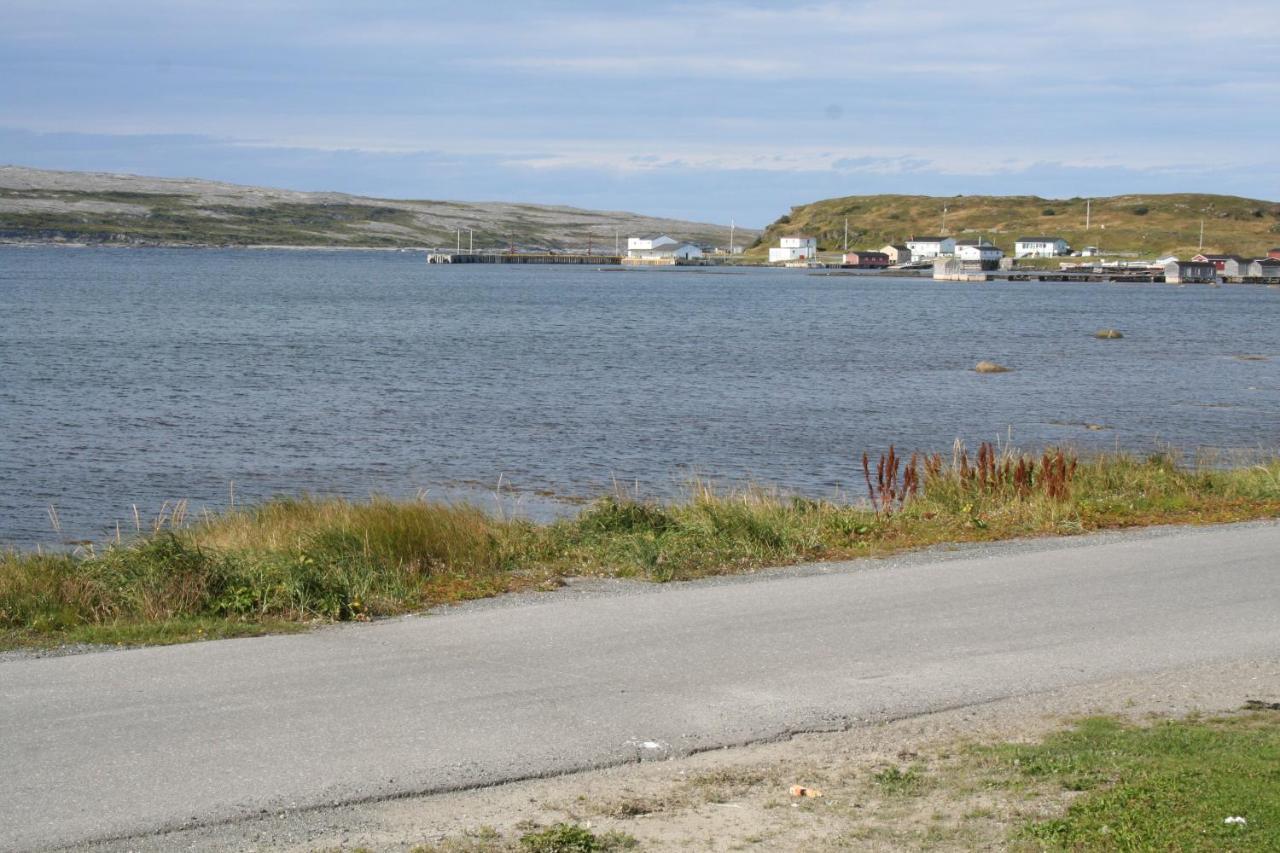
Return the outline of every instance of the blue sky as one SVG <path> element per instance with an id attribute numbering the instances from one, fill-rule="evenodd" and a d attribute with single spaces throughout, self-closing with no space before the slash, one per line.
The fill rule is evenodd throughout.
<path id="1" fill-rule="evenodd" d="M 1280 200 L 1280 3 L 1275 0 L 1054 2 L 649 2 L 439 2 L 320 0 L 0 0 L 0 163 L 176 176 L 399 197 L 548 202 L 762 226 L 798 203 L 838 195 L 878 192 L 946 194 L 1009 193 L 1070 196 L 1206 190 Z"/>

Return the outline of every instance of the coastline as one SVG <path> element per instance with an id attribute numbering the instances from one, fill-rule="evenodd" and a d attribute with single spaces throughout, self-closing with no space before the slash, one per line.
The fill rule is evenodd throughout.
<path id="1" fill-rule="evenodd" d="M 682 500 L 658 504 L 620 495 L 602 498 L 570 517 L 541 522 L 492 514 L 474 505 L 416 501 L 284 498 L 189 520 L 181 504 L 130 535 L 68 553 L 0 553 L 0 648 L 163 643 L 296 631 L 324 624 L 378 619 L 507 593 L 557 590 L 576 577 L 631 579 L 658 583 L 748 573 L 780 566 L 917 552 L 922 549 L 1179 524 L 1199 525 L 1280 518 L 1280 456 L 1236 469 L 1182 467 L 1172 456 L 1134 457 L 1110 453 L 1082 461 L 1059 450 L 1032 456 L 984 445 L 973 459 L 961 449 L 948 461 L 937 455 L 906 460 L 889 455 L 865 468 L 869 497 L 856 502 L 816 499 L 761 487 L 727 491 L 696 483 Z"/>

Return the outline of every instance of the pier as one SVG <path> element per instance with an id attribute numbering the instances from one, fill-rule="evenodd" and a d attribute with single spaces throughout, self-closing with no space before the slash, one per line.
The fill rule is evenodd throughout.
<path id="1" fill-rule="evenodd" d="M 1166 281 L 1166 272 L 1163 267 L 1149 266 L 1138 267 L 1112 266 L 1085 267 L 1081 266 L 1065 269 L 1042 269 L 1003 265 L 998 269 L 984 263 L 981 267 L 975 262 L 966 263 L 955 259 L 945 258 L 935 262 L 931 277 L 939 281 L 981 282 L 990 281 L 1095 282 L 1162 283 Z"/>
<path id="2" fill-rule="evenodd" d="M 621 259 L 618 255 L 558 253 L 430 253 L 427 258 L 428 263 L 435 264 L 560 264 L 583 265 L 620 265 Z"/>
<path id="3" fill-rule="evenodd" d="M 982 271 L 935 271 L 933 278 L 940 281 L 967 281 L 971 282 L 1002 281 L 1075 282 L 1165 283 L 1165 273 L 1161 270 L 1146 272 L 1131 271 L 1121 272 L 1111 272 L 1105 271 L 1085 272 L 1015 270 Z"/>

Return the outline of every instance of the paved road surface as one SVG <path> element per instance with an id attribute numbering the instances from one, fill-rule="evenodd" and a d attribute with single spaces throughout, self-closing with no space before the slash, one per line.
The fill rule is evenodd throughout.
<path id="1" fill-rule="evenodd" d="M 456 610 L 440 615 L 290 636 L 61 657 L 0 661 L 0 849 L 26 849 L 131 835 L 284 809 L 463 787 L 764 739 L 795 731 L 840 727 L 861 719 L 914 713 L 1122 675 L 1231 659 L 1280 657 L 1280 525 L 1260 524 L 1006 545 L 964 553 L 837 565 L 726 582 L 620 588 L 601 594 L 565 593 Z"/>

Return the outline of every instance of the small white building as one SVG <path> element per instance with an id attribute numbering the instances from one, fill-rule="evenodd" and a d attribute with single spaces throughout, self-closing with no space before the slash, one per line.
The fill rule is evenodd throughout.
<path id="1" fill-rule="evenodd" d="M 911 253 L 907 246 L 898 244 L 887 244 L 879 250 L 888 256 L 892 265 L 897 265 L 909 263 L 911 259 Z"/>
<path id="2" fill-rule="evenodd" d="M 927 236 L 923 237 L 913 237 L 905 242 L 910 254 L 911 262 L 930 260 L 937 258 L 954 255 L 956 244 L 955 238 L 936 236 Z"/>
<path id="3" fill-rule="evenodd" d="M 678 241 L 664 234 L 651 237 L 629 237 L 627 243 L 628 256 L 632 256 L 632 252 L 649 251 L 665 245 L 675 245 Z"/>
<path id="4" fill-rule="evenodd" d="M 1212 262 L 1188 261 L 1172 260 L 1164 264 L 1165 282 L 1174 284 L 1197 283 L 1216 283 L 1218 271 Z"/>
<path id="5" fill-rule="evenodd" d="M 1271 282 L 1280 282 L 1280 259 L 1268 256 L 1254 261 L 1248 266 L 1248 276 Z"/>
<path id="6" fill-rule="evenodd" d="M 1096 246 L 1085 246 L 1081 252 L 1081 257 L 1094 257 L 1102 255 L 1102 252 L 1100 248 Z"/>
<path id="7" fill-rule="evenodd" d="M 993 270 L 998 268 L 1000 260 L 1004 257 L 1003 251 L 992 244 L 979 240 L 963 241 L 956 244 L 954 255 L 961 264 L 962 269 L 970 269 Z"/>
<path id="8" fill-rule="evenodd" d="M 774 263 L 807 260 L 815 260 L 817 256 L 817 238 L 805 236 L 788 236 L 780 238 L 780 243 L 778 247 L 770 247 L 769 252 L 769 262 Z"/>
<path id="9" fill-rule="evenodd" d="M 1253 260 L 1236 256 L 1227 256 L 1219 266 L 1211 257 L 1203 259 L 1209 262 L 1213 262 L 1224 278 L 1242 278 L 1251 276 L 1251 267 L 1254 262 Z M 1193 260 L 1201 260 L 1200 256 L 1196 256 Z"/>
<path id="10" fill-rule="evenodd" d="M 646 240 L 629 239 L 626 261 L 661 264 L 694 259 L 703 257 L 703 250 L 694 244 L 675 241 L 669 238 L 663 237 L 660 242 L 655 240 L 656 245 L 652 244 L 648 246 L 632 246 L 632 242 L 641 243 L 651 242 Z"/>
<path id="11" fill-rule="evenodd" d="M 1048 258 L 1062 256 L 1070 254 L 1070 247 L 1066 240 L 1060 237 L 1044 236 L 1021 237 L 1015 243 L 1015 258 L 1022 258 L 1029 257 Z"/>

